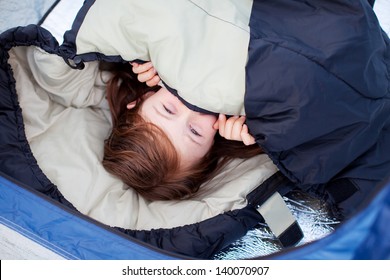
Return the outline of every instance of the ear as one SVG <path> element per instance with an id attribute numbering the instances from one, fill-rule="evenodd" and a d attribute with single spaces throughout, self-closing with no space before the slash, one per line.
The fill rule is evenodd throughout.
<path id="1" fill-rule="evenodd" d="M 127 109 L 131 110 L 132 109 L 136 106 L 137 102 L 136 99 L 135 101 L 133 101 L 130 103 L 129 103 L 126 105 Z"/>

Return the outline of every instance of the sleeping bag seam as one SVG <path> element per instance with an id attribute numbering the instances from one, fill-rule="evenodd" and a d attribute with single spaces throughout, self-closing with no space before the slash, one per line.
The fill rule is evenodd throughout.
<path id="1" fill-rule="evenodd" d="M 250 34 L 251 33 L 247 30 L 237 25 L 232 22 L 229 21 L 216 16 L 211 14 L 206 10 L 197 4 L 190 0 L 189 2 L 190 2 L 195 6 L 204 12 L 208 16 L 220 21 L 224 22 L 233 26 L 245 32 L 246 33 Z"/>

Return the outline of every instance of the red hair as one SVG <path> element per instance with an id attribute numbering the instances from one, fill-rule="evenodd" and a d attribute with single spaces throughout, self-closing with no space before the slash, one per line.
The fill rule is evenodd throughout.
<path id="1" fill-rule="evenodd" d="M 138 113 L 143 95 L 150 91 L 157 91 L 159 87 L 149 88 L 143 83 L 138 82 L 131 69 L 126 63 L 117 68 L 107 86 L 107 97 L 112 115 L 113 126 L 110 136 L 105 142 L 103 164 L 107 171 L 121 179 L 127 185 L 149 200 L 166 200 L 187 198 L 198 191 L 200 185 L 208 180 L 230 160 L 234 158 L 249 158 L 262 152 L 258 145 L 246 146 L 237 141 L 228 141 L 217 134 L 212 148 L 201 161 L 187 170 L 180 169 L 179 156 L 175 148 L 165 133 L 158 127 L 145 121 Z M 138 101 L 135 107 L 130 110 L 126 108 L 127 104 L 136 100 Z"/>

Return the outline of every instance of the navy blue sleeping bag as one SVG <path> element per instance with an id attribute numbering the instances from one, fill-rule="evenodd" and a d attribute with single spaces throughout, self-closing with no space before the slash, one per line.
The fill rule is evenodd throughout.
<path id="1" fill-rule="evenodd" d="M 388 37 L 380 28 L 369 4 L 365 1 L 254 1 L 250 24 L 251 28 L 251 36 L 247 69 L 245 105 L 249 126 L 257 141 L 268 153 L 283 173 L 300 188 L 320 193 L 332 204 L 337 204 L 342 216 L 349 216 L 382 180 L 388 176 L 390 171 L 390 49 Z"/>

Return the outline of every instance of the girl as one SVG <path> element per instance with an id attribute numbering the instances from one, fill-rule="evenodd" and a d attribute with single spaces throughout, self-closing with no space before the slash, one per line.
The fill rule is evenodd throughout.
<path id="1" fill-rule="evenodd" d="M 165 88 L 158 86 L 159 78 L 151 63 L 141 64 L 133 64 L 133 69 L 127 64 L 117 65 L 113 76 L 108 83 L 107 90 L 107 97 L 112 114 L 113 126 L 112 132 L 105 144 L 103 164 L 107 170 L 149 200 L 166 200 L 187 198 L 197 192 L 201 184 L 212 178 L 217 172 L 231 160 L 235 158 L 250 158 L 262 152 L 253 139 L 244 123 L 246 117 L 234 117 L 227 119 L 222 114 L 218 117 L 212 114 L 205 114 L 191 110 Z"/>

